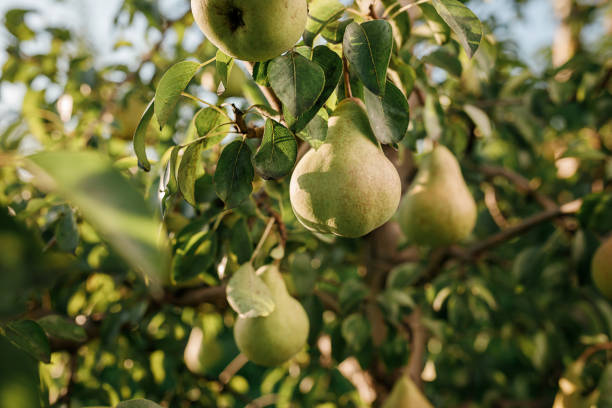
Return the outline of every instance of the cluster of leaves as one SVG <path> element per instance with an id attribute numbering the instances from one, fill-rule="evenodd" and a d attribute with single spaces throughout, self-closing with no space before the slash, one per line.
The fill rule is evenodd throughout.
<path id="1" fill-rule="evenodd" d="M 562 67 L 549 67 L 537 76 L 512 52 L 512 44 L 497 40 L 459 0 L 434 0 L 404 7 L 392 0 L 383 1 L 381 10 L 359 2 L 348 8 L 335 0 L 312 0 L 303 41 L 285 55 L 248 67 L 219 52 L 205 40 L 194 50 L 184 48 L 185 31 L 194 24 L 190 12 L 169 22 L 151 1 L 125 0 L 115 20 L 118 27 L 128 26 L 140 15 L 161 37 L 135 70 L 127 65 L 98 66 L 95 55 L 68 28 L 48 27 L 39 33 L 29 27 L 27 16 L 36 10 L 9 10 L 3 22 L 11 37 L 1 82 L 23 84 L 26 90 L 21 111 L 3 121 L 0 137 L 0 271 L 0 395 L 26 406 L 115 406 L 119 408 L 150 408 L 158 405 L 134 398 L 147 398 L 166 406 L 241 406 L 273 394 L 277 406 L 369 406 L 375 390 L 381 400 L 417 348 L 407 316 L 419 315 L 426 330 L 425 393 L 435 406 L 551 405 L 553 399 L 574 398 L 580 404 L 609 397 L 610 370 L 603 353 L 577 359 L 586 348 L 612 339 L 612 306 L 590 286 L 590 260 L 601 239 L 611 230 L 612 106 L 608 39 L 584 48 Z M 578 215 L 539 225 L 477 257 L 458 257 L 431 268 L 437 252 L 401 245 L 390 225 L 359 241 L 309 233 L 296 220 L 289 203 L 288 178 L 302 145 L 316 148 L 326 141 L 327 119 L 338 101 L 349 95 L 363 100 L 376 137 L 407 171 L 406 180 L 414 173 L 411 153 L 434 140 L 448 145 L 461 160 L 466 178 L 479 205 L 479 218 L 472 240 L 476 244 L 541 211 L 543 202 L 559 205 L 583 199 Z M 307 348 L 287 365 L 268 370 L 249 363 L 235 368 L 238 353 L 230 331 L 236 314 L 263 313 L 271 306 L 249 289 L 258 282 L 252 268 L 271 262 L 280 263 L 289 287 L 308 311 L 311 327 Z M 207 351 L 196 373 L 185 369 L 190 334 L 200 330 Z M 33 56 L 24 51 L 29 40 L 51 35 L 48 52 Z M 354 378 L 367 371 L 374 387 L 365 387 Z M 60 96 L 37 89 L 40 82 L 61 89 Z M 132 46 L 120 39 L 116 47 Z"/>

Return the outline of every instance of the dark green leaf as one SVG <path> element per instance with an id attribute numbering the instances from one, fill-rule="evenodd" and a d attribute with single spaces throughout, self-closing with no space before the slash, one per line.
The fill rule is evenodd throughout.
<path id="1" fill-rule="evenodd" d="M 196 203 L 194 195 L 195 182 L 198 175 L 198 167 L 200 164 L 200 157 L 203 145 L 200 141 L 189 145 L 184 151 L 178 170 L 177 180 L 179 188 L 185 200 L 190 204 L 195 207 Z"/>
<path id="2" fill-rule="evenodd" d="M 191 61 L 183 61 L 174 65 L 164 73 L 157 87 L 154 102 L 154 109 L 160 128 L 165 125 L 173 111 L 175 106 L 183 92 L 197 71 L 200 67 L 199 63 Z"/>
<path id="3" fill-rule="evenodd" d="M 322 68 L 316 63 L 309 60 L 297 53 L 292 52 L 282 56 L 278 57 L 271 61 L 268 70 L 268 76 L 271 86 L 283 104 L 285 109 L 294 117 L 298 117 L 309 109 L 314 105 L 322 91 L 325 83 L 325 76 Z"/>
<path id="4" fill-rule="evenodd" d="M 450 35 L 450 28 L 439 15 L 436 10 L 430 3 L 424 3 L 419 5 L 420 10 L 421 9 L 423 16 L 428 26 L 432 32 L 434 36 L 435 41 L 440 45 L 441 45 L 447 42 Z"/>
<path id="5" fill-rule="evenodd" d="M 172 280 L 175 282 L 183 282 L 188 281 L 207 271 L 214 263 L 216 256 L 218 243 L 216 235 L 212 232 L 208 231 L 202 231 L 191 236 L 186 244 L 182 247 L 177 249 L 175 256 L 172 263 Z"/>
<path id="6" fill-rule="evenodd" d="M 58 315 L 49 315 L 37 320 L 37 322 L 44 330 L 49 335 L 61 339 L 69 340 L 77 342 L 82 342 L 87 340 L 87 333 L 83 327 L 79 326 L 68 318 Z"/>
<path id="7" fill-rule="evenodd" d="M 204 108 L 197 113 L 194 119 L 195 126 L 198 137 L 206 137 L 203 142 L 202 149 L 203 151 L 221 142 L 227 135 L 224 131 L 229 131 L 229 125 L 221 126 L 229 120 L 217 110 L 211 107 L 207 108 Z"/>
<path id="8" fill-rule="evenodd" d="M 603 372 L 599 381 L 598 389 L 600 393 L 598 404 L 598 408 L 612 408 L 612 363 L 608 363 Z"/>
<path id="9" fill-rule="evenodd" d="M 4 335 L 12 344 L 26 352 L 38 360 L 46 364 L 50 363 L 50 356 L 51 352 L 49 343 L 46 335 L 43 330 L 38 324 L 31 320 L 19 320 L 7 324 L 4 328 Z"/>
<path id="10" fill-rule="evenodd" d="M 313 51 L 313 61 L 317 63 L 322 67 L 325 74 L 325 85 L 315 104 L 307 111 L 302 114 L 299 118 L 295 119 L 289 114 L 285 115 L 287 123 L 293 132 L 298 132 L 305 128 L 308 123 L 314 118 L 317 113 L 325 104 L 337 86 L 342 75 L 343 66 L 341 58 L 334 52 L 325 46 L 316 46 Z"/>
<path id="11" fill-rule="evenodd" d="M 399 142 L 404 136 L 408 127 L 410 117 L 409 112 L 409 106 L 405 96 L 391 81 L 387 81 L 385 94 L 381 97 L 365 89 L 365 102 L 367 110 L 367 114 L 374 133 L 377 139 L 384 144 L 390 144 Z"/>
<path id="12" fill-rule="evenodd" d="M 349 347 L 357 351 L 361 350 L 367 343 L 371 333 L 368 320 L 362 314 L 355 313 L 343 320 L 341 329 L 342 335 Z"/>
<path id="13" fill-rule="evenodd" d="M 341 310 L 344 312 L 348 312 L 361 303 L 365 298 L 369 292 L 368 288 L 360 281 L 352 279 L 343 283 L 341 287 L 339 292 L 338 299 L 340 303 Z"/>
<path id="14" fill-rule="evenodd" d="M 244 140 L 235 140 L 225 147 L 218 161 L 216 170 L 214 176 L 215 188 L 218 196 L 225 202 L 227 207 L 236 207 L 250 195 L 252 190 L 252 183 L 254 176 L 254 172 L 251 160 L 251 150 Z"/>
<path id="15" fill-rule="evenodd" d="M 227 286 L 227 299 L 232 309 L 238 313 L 241 317 L 248 318 L 262 316 L 266 316 L 273 312 L 276 306 L 268 288 L 261 278 L 257 276 L 251 263 L 246 263 L 239 268 L 230 279 Z"/>
<path id="16" fill-rule="evenodd" d="M 255 82 L 260 85 L 265 86 L 269 86 L 268 77 L 268 68 L 271 60 L 263 62 L 257 62 L 253 65 L 252 76 Z"/>
<path id="17" fill-rule="evenodd" d="M 230 247 L 233 253 L 236 255 L 238 263 L 242 264 L 249 260 L 253 251 L 253 245 L 245 218 L 239 218 L 232 227 L 230 231 Z"/>
<path id="18" fill-rule="evenodd" d="M 379 20 L 368 21 L 361 24 L 353 23 L 347 26 L 344 37 L 343 44 L 343 52 L 350 64 L 350 67 L 369 90 L 378 95 L 383 95 L 385 91 L 386 78 L 386 74 L 390 59 L 393 42 L 392 29 L 390 25 L 387 21 L 378 19 Z"/>
<path id="19" fill-rule="evenodd" d="M 312 46 L 314 38 L 323 30 L 326 25 L 337 19 L 343 14 L 344 10 L 343 4 L 336 0 L 312 0 L 309 4 L 309 14 L 303 38 L 305 44 Z"/>
<path id="20" fill-rule="evenodd" d="M 307 253 L 301 252 L 292 255 L 290 271 L 296 292 L 300 297 L 310 295 L 314 290 L 318 275 L 317 270 L 312 267 L 311 258 Z"/>
<path id="21" fill-rule="evenodd" d="M 151 166 L 146 155 L 146 133 L 154 113 L 154 100 L 152 100 L 147 107 L 143 114 L 134 134 L 133 139 L 134 150 L 137 158 L 139 167 L 145 171 L 150 171 Z"/>
<path id="22" fill-rule="evenodd" d="M 295 163 L 297 156 L 297 143 L 292 133 L 282 125 L 274 120 L 268 119 L 265 124 L 264 133 L 261 144 L 253 156 L 252 160 L 255 170 L 265 179 L 275 179 L 280 178 L 291 172 Z"/>
<path id="23" fill-rule="evenodd" d="M 57 151 L 40 153 L 29 157 L 32 163 L 31 169 L 39 186 L 44 189 L 55 191 L 77 206 L 84 217 L 109 244 L 136 270 L 144 274 L 155 286 L 168 278 L 167 269 L 168 250 L 161 224 L 136 188 L 126 180 L 105 156 L 90 151 L 82 152 L 69 152 Z"/>
<path id="24" fill-rule="evenodd" d="M 69 205 L 62 205 L 59 212 L 59 217 L 55 227 L 55 237 L 59 250 L 67 252 L 74 253 L 79 242 L 79 231 L 73 211 Z"/>
<path id="25" fill-rule="evenodd" d="M 221 80 L 217 94 L 220 95 L 224 93 L 227 86 L 229 76 L 232 68 L 234 64 L 234 59 L 226 54 L 219 50 L 218 50 L 216 54 L 216 58 L 215 62 L 216 66 L 216 72 L 219 76 Z"/>
<path id="26" fill-rule="evenodd" d="M 457 36 L 467 55 L 470 59 L 478 49 L 482 36 L 482 30 L 480 21 L 474 13 L 466 6 L 458 0 L 432 0 L 432 4 L 441 18 L 445 21 Z"/>

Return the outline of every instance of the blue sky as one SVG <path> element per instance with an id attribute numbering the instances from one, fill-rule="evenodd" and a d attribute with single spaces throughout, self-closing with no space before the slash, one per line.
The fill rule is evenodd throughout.
<path id="1" fill-rule="evenodd" d="M 97 63 L 103 65 L 113 62 L 133 61 L 135 66 L 138 62 L 138 56 L 147 51 L 149 47 L 148 42 L 154 42 L 156 33 L 149 33 L 149 40 L 145 39 L 146 22 L 142 19 L 135 19 L 134 23 L 129 29 L 122 31 L 115 28 L 113 20 L 121 0 L 65 0 L 60 2 L 52 0 L 1 0 L 0 5 L 0 14 L 13 7 L 37 9 L 42 13 L 29 13 L 27 22 L 34 29 L 51 25 L 69 26 L 79 33 L 89 46 L 94 47 L 100 57 Z M 493 15 L 506 28 L 500 28 L 496 34 L 501 37 L 514 39 L 519 47 L 520 53 L 531 67 L 535 69 L 543 64 L 538 63 L 538 51 L 552 42 L 554 30 L 557 24 L 552 9 L 550 0 L 529 0 L 524 10 L 524 18 L 519 20 L 508 0 L 474 0 L 469 3 L 471 9 L 483 20 Z M 0 112 L 11 106 L 20 106 L 23 90 L 20 86 L 3 85 L 0 91 Z M 170 18 L 178 17 L 189 8 L 189 0 L 164 0 L 159 2 L 163 14 Z M 7 42 L 7 33 L 0 28 L 0 66 L 6 59 L 5 49 Z M 43 39 L 29 45 L 28 52 L 43 52 L 49 42 Z M 113 50 L 113 44 L 120 39 L 130 40 L 134 45 L 133 49 L 125 47 L 118 50 Z M 198 41 L 202 34 L 195 28 L 190 34 L 192 39 Z"/>

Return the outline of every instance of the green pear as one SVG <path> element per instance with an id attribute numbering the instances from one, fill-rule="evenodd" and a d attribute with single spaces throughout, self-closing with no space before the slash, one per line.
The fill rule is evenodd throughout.
<path id="1" fill-rule="evenodd" d="M 477 213 L 476 204 L 465 183 L 458 162 L 452 153 L 445 147 L 439 144 L 424 158 L 417 175 L 409 190 L 405 195 L 400 206 L 398 221 L 409 242 L 434 247 L 443 246 L 458 242 L 468 237 L 475 225 Z"/>
<path id="2" fill-rule="evenodd" d="M 187 367 L 191 372 L 198 374 L 205 374 L 215 367 L 221 358 L 223 353 L 223 351 L 216 339 L 205 339 L 203 331 L 199 327 L 194 327 L 191 332 L 186 346 L 184 352 L 184 360 Z"/>
<path id="3" fill-rule="evenodd" d="M 299 39 L 304 31 L 307 19 L 307 0 L 191 0 L 192 13 L 196 22 L 209 41 L 225 53 L 239 59 L 249 61 L 263 61 L 276 57 L 291 48 Z"/>
<path id="4" fill-rule="evenodd" d="M 391 393 L 383 403 L 382 408 L 434 408 L 431 404 L 409 377 L 404 375 L 396 381 Z"/>
<path id="5" fill-rule="evenodd" d="M 401 185 L 399 176 L 393 164 L 387 159 L 373 134 L 362 102 L 352 98 L 341 101 L 330 118 L 326 141 L 318 149 L 307 152 L 297 165 L 290 180 L 290 198 L 293 210 L 297 218 L 307 229 L 352 238 L 363 236 L 388 221 L 396 211 L 401 195 Z"/>
<path id="6" fill-rule="evenodd" d="M 239 349 L 250 361 L 263 366 L 275 366 L 283 363 L 292 357 L 303 348 L 307 340 L 309 329 L 309 319 L 302 305 L 289 294 L 282 277 L 277 267 L 273 265 L 268 265 L 259 269 L 258 273 L 270 291 L 275 304 L 275 310 L 267 316 L 248 318 L 239 317 L 234 327 L 234 337 Z"/>
<path id="7" fill-rule="evenodd" d="M 609 237 L 596 251 L 591 262 L 592 277 L 595 285 L 602 294 L 612 300 L 612 237 Z"/>

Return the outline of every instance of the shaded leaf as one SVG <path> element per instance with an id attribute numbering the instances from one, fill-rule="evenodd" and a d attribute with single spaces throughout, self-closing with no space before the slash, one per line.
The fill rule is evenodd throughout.
<path id="1" fill-rule="evenodd" d="M 199 68 L 201 64 L 191 61 L 182 61 L 174 65 L 167 70 L 162 77 L 157 87 L 154 102 L 154 110 L 161 129 L 166 124 L 175 107 L 181 95 Z"/>
<path id="2" fill-rule="evenodd" d="M 366 88 L 364 91 L 365 95 L 365 103 L 368 117 L 374 133 L 377 139 L 384 144 L 390 144 L 399 142 L 404 136 L 408 127 L 410 117 L 409 112 L 409 106 L 405 96 L 391 81 L 387 81 L 385 94 L 381 97 L 371 92 Z"/>
<path id="3" fill-rule="evenodd" d="M 252 160 L 255 170 L 265 179 L 276 179 L 284 176 L 292 170 L 297 157 L 297 143 L 292 133 L 285 127 L 279 123 L 269 119 L 265 122 L 264 134 L 260 146 L 253 156 Z"/>
<path id="4" fill-rule="evenodd" d="M 125 401 L 119 403 L 115 408 L 162 408 L 161 406 L 151 401 L 143 399 L 135 399 L 131 400 Z"/>
<path id="5" fill-rule="evenodd" d="M 445 21 L 457 36 L 467 55 L 470 59 L 478 49 L 482 36 L 482 30 L 480 21 L 474 13 L 466 6 L 458 0 L 432 0 L 432 4 L 441 18 Z"/>
<path id="6" fill-rule="evenodd" d="M 31 355 L 36 359 L 44 363 L 50 363 L 50 356 L 51 352 L 49 343 L 46 335 L 43 330 L 38 324 L 31 320 L 19 320 L 7 324 L 4 328 L 4 335 L 12 344 Z"/>
<path id="7" fill-rule="evenodd" d="M 248 197 L 252 190 L 252 183 L 254 176 L 253 167 L 251 161 L 251 150 L 244 140 L 235 140 L 226 146 L 220 156 L 214 176 L 215 189 L 219 197 L 225 202 L 227 207 L 234 207 L 238 205 Z"/>
<path id="8" fill-rule="evenodd" d="M 43 189 L 55 191 L 78 207 L 83 216 L 108 243 L 136 270 L 144 274 L 154 284 L 158 284 L 167 277 L 168 250 L 161 224 L 136 188 L 125 179 L 106 157 L 94 152 L 70 152 L 58 151 L 41 153 L 28 157 L 32 163 L 31 170 L 36 176 L 37 184 Z"/>
<path id="9" fill-rule="evenodd" d="M 84 328 L 78 325 L 73 321 L 68 318 L 58 315 L 48 315 L 37 320 L 37 322 L 44 330 L 49 335 L 57 338 L 79 342 L 87 341 L 87 334 Z"/>
<path id="10" fill-rule="evenodd" d="M 251 263 L 246 263 L 237 270 L 228 282 L 226 293 L 228 302 L 234 311 L 236 311 L 241 317 L 248 318 L 262 316 L 266 316 L 273 312 L 276 306 L 268 288 L 261 278 L 257 276 Z"/>
<path id="11" fill-rule="evenodd" d="M 271 86 L 283 104 L 285 109 L 294 117 L 298 117 L 312 107 L 317 100 L 324 87 L 325 81 L 325 76 L 323 70 L 318 64 L 307 59 L 298 53 L 291 52 L 283 56 L 278 57 L 271 61 L 268 70 L 268 76 Z"/>
<path id="12" fill-rule="evenodd" d="M 194 123 L 198 137 L 206 137 L 202 143 L 202 150 L 205 150 L 221 142 L 227 135 L 224 130 L 229 131 L 229 125 L 223 127 L 222 125 L 227 122 L 227 118 L 217 110 L 211 107 L 204 108 L 199 111 L 194 118 Z"/>
<path id="13" fill-rule="evenodd" d="M 334 52 L 325 46 L 316 46 L 313 51 L 313 61 L 319 64 L 323 69 L 325 76 L 325 83 L 322 91 L 314 105 L 307 111 L 303 113 L 300 117 L 296 119 L 287 114 L 285 116 L 288 125 L 293 132 L 298 132 L 305 128 L 310 121 L 315 117 L 317 113 L 325 104 L 337 86 L 342 75 L 343 66 L 341 58 Z"/>
<path id="14" fill-rule="evenodd" d="M 255 82 L 260 85 L 265 86 L 269 86 L 268 77 L 268 68 L 271 60 L 263 62 L 257 62 L 253 65 L 252 76 Z"/>
<path id="15" fill-rule="evenodd" d="M 337 19 L 343 14 L 344 10 L 343 4 L 336 0 L 314 0 L 309 3 L 309 13 L 303 38 L 305 44 L 312 46 L 314 38 L 323 30 L 326 25 Z"/>
<path id="16" fill-rule="evenodd" d="M 342 335 L 349 347 L 357 351 L 361 350 L 367 343 L 370 336 L 370 326 L 368 320 L 362 315 L 358 313 L 354 313 L 344 319 L 342 323 L 341 330 Z"/>
<path id="17" fill-rule="evenodd" d="M 429 54 L 425 55 L 422 59 L 423 62 L 434 65 L 438 67 L 443 69 L 452 75 L 460 78 L 462 71 L 462 67 L 460 62 L 457 56 L 450 51 L 445 47 L 440 47 L 435 50 Z"/>
<path id="18" fill-rule="evenodd" d="M 328 123 L 329 115 L 325 109 L 321 109 L 318 113 L 308 124 L 304 130 L 300 133 L 300 137 L 304 140 L 308 142 L 312 147 L 316 149 L 322 145 L 326 139 L 328 128 Z"/>
<path id="19" fill-rule="evenodd" d="M 233 253 L 236 255 L 238 263 L 242 264 L 250 259 L 253 251 L 253 245 L 247 224 L 245 218 L 239 218 L 232 227 L 230 233 L 230 247 Z"/>
<path id="20" fill-rule="evenodd" d="M 138 160 L 138 166 L 145 171 L 150 171 L 151 166 L 146 155 L 146 133 L 154 113 L 154 98 L 149 104 L 143 114 L 139 123 L 138 124 L 133 137 L 133 144 L 135 153 Z"/>
<path id="21" fill-rule="evenodd" d="M 73 210 L 67 205 L 62 205 L 60 208 L 58 221 L 55 226 L 55 237 L 59 250 L 67 252 L 74 253 L 79 243 L 79 232 Z"/>
<path id="22" fill-rule="evenodd" d="M 386 72 L 389 64 L 393 42 L 392 31 L 391 25 L 387 21 L 379 19 L 365 22 L 361 24 L 353 23 L 349 24 L 346 29 L 343 41 L 343 51 L 350 64 L 350 67 L 369 90 L 378 95 L 383 95 L 385 91 L 386 77 Z"/>
<path id="23" fill-rule="evenodd" d="M 177 250 L 172 263 L 172 278 L 173 282 L 185 282 L 207 271 L 213 265 L 216 258 L 218 243 L 217 237 L 213 232 L 207 231 L 202 231 L 191 236 L 185 245 Z"/>
<path id="24" fill-rule="evenodd" d="M 336 21 L 332 23 L 326 25 L 322 31 L 321 34 L 327 41 L 333 44 L 337 44 L 342 43 L 346 27 L 354 21 L 353 19 L 348 19 L 341 21 Z"/>

